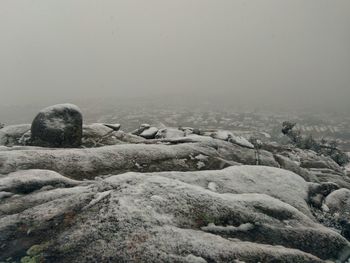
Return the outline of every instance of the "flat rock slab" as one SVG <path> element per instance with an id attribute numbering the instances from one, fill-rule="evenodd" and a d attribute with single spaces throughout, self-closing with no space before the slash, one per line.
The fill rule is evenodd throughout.
<path id="1" fill-rule="evenodd" d="M 254 164 L 256 162 L 254 150 L 238 146 L 233 146 L 231 143 L 218 140 L 211 139 L 208 141 L 193 143 L 183 143 L 174 145 L 156 144 L 128 144 L 108 146 L 98 148 L 80 149 L 25 150 L 11 151 L 0 151 L 0 173 L 5 174 L 19 170 L 36 169 L 46 169 L 55 171 L 75 179 L 93 178 L 98 175 L 104 175 L 121 173 L 127 171 L 151 172 L 158 171 L 181 171 L 222 169 L 235 163 Z M 274 159 L 273 155 L 266 152 L 261 155 L 261 162 L 265 165 L 278 167 L 278 163 Z M 198 156 L 205 156 L 199 160 Z"/>

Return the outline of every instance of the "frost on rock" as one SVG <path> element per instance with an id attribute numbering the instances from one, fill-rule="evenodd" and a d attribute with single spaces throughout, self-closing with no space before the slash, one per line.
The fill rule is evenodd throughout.
<path id="1" fill-rule="evenodd" d="M 93 147 L 100 147 L 108 145 L 112 145 L 128 143 L 138 143 L 143 141 L 143 138 L 129 134 L 122 132 L 124 131 L 119 131 L 120 125 L 105 124 L 99 123 L 92 123 L 94 124 L 83 125 L 83 129 L 82 146 L 90 148 Z"/>
<path id="2" fill-rule="evenodd" d="M 140 133 L 142 134 L 138 135 L 146 139 L 154 139 L 158 131 L 158 128 L 154 127 L 150 127 L 148 128 L 147 128 L 143 131 Z"/>
<path id="3" fill-rule="evenodd" d="M 30 131 L 31 125 L 29 124 L 22 124 L 20 125 L 15 125 L 5 126 L 4 128 L 0 129 L 0 145 L 9 146 L 18 145 L 21 138 L 26 132 Z"/>
<path id="4" fill-rule="evenodd" d="M 222 140 L 227 141 L 232 137 L 233 137 L 233 134 L 231 132 L 223 130 L 218 130 L 218 131 L 211 133 L 210 136 L 216 139 L 218 139 Z"/>
<path id="5" fill-rule="evenodd" d="M 201 228 L 204 231 L 213 233 L 217 233 L 234 234 L 234 232 L 243 232 L 252 230 L 254 227 L 254 225 L 250 223 L 243 224 L 236 227 L 237 226 L 217 226 L 213 223 L 211 223 L 207 225 L 209 226 L 205 226 Z"/>
<path id="6" fill-rule="evenodd" d="M 241 136 L 232 136 L 229 140 L 230 142 L 238 145 L 252 149 L 254 149 L 254 145 L 249 142 L 248 140 Z"/>
<path id="7" fill-rule="evenodd" d="M 313 152 L 264 142 L 257 150 L 244 138 L 224 130 L 206 131 L 190 128 L 170 128 L 160 124 L 158 128 L 145 124 L 129 134 L 121 130 L 118 124 L 95 123 L 82 126 L 81 112 L 73 105 L 64 104 L 52 106 L 40 112 L 33 122 L 30 133 L 30 125 L 6 127 L 0 131 L 0 262 L 146 262 L 185 262 L 189 263 L 224 262 L 348 262 L 350 254 L 350 224 L 349 220 L 350 180 L 342 168 L 329 158 L 317 155 Z M 37 146 L 25 146 L 27 142 Z M 56 147 L 74 147 L 68 149 Z"/>
<path id="8" fill-rule="evenodd" d="M 86 139 L 90 138 L 94 138 L 96 140 L 100 139 L 109 134 L 113 132 L 113 129 L 101 123 L 91 123 L 93 124 L 89 124 L 83 125 L 83 137 L 87 138 Z"/>
<path id="9" fill-rule="evenodd" d="M 182 172 L 165 172 L 159 173 L 165 177 L 175 179 L 188 183 L 212 190 L 215 189 L 214 192 L 239 194 L 244 193 L 256 193 L 269 195 L 293 206 L 307 215 L 311 217 L 307 202 L 309 190 L 309 184 L 299 176 L 291 172 L 284 170 L 270 167 L 254 166 L 233 166 L 217 171 L 204 171 Z M 152 176 L 152 173 L 146 175 Z"/>
<path id="10" fill-rule="evenodd" d="M 155 138 L 159 139 L 164 138 L 180 138 L 184 137 L 185 134 L 184 131 L 175 128 L 171 128 L 167 127 L 168 128 L 163 128 L 159 130 L 155 136 Z"/>
<path id="11" fill-rule="evenodd" d="M 12 173 L 4 177 L 0 177 L 0 191 L 9 191 L 15 193 L 26 193 L 34 191 L 39 189 L 44 186 L 50 185 L 53 186 L 62 185 L 67 187 L 68 186 L 72 187 L 78 185 L 80 182 L 65 177 L 55 172 L 47 170 L 29 170 L 27 171 L 20 171 Z"/>
<path id="12" fill-rule="evenodd" d="M 40 111 L 34 119 L 31 126 L 31 144 L 36 146 L 51 147 L 64 147 L 69 148 L 81 146 L 82 132 L 82 114 L 80 110 L 77 106 L 70 104 L 58 104 L 46 108 Z"/>
<path id="13" fill-rule="evenodd" d="M 342 216 L 347 217 L 350 221 L 350 190 L 348 189 L 343 188 L 338 190 L 337 190 L 328 195 L 325 201 L 325 205 L 329 208 L 330 212 L 335 213 L 341 214 Z"/>
<path id="14" fill-rule="evenodd" d="M 217 186 L 215 182 L 209 182 L 208 185 L 208 189 L 209 189 L 214 192 L 217 192 Z"/>
<path id="15" fill-rule="evenodd" d="M 229 169 L 222 171 L 211 171 L 211 181 L 218 185 L 218 193 L 207 189 L 207 182 L 203 188 L 202 183 L 210 172 L 182 173 L 127 173 L 74 185 L 53 185 L 49 181 L 42 183 L 40 189 L 27 193 L 21 193 L 4 199 L 0 204 L 0 261 L 10 257 L 18 259 L 25 256 L 27 250 L 34 246 L 42 247 L 42 262 L 131 262 L 137 260 L 141 262 L 321 262 L 348 257 L 349 242 L 337 233 L 318 224 L 307 214 L 287 203 L 297 203 L 282 193 L 284 189 L 279 190 L 272 187 L 273 183 L 270 179 L 270 190 L 266 187 L 258 193 L 249 193 L 249 178 L 240 185 L 245 191 L 238 192 L 230 191 L 239 180 L 224 189 L 223 184 L 230 176 L 235 177 L 234 172 Z M 263 167 L 247 167 L 240 177 L 245 177 L 244 173 L 249 171 L 258 178 L 261 174 L 267 182 L 268 173 L 273 173 L 272 177 L 280 174 L 287 182 L 291 182 L 295 175 L 291 173 L 283 174 L 283 170 Z M 41 179 L 44 175 L 35 171 L 23 171 L 22 177 Z M 12 174 L 2 176 L 1 180 L 6 180 Z M 296 184 L 307 184 L 300 178 Z M 298 198 L 294 192 L 294 199 Z M 191 180 L 194 175 L 197 179 Z M 12 187 L 9 192 L 14 191 Z"/>
<path id="16" fill-rule="evenodd" d="M 243 147 L 248 147 L 246 148 L 254 149 L 254 145 L 249 142 L 248 140 L 241 136 L 237 136 L 235 135 L 231 132 L 223 130 L 219 130 L 217 131 L 212 133 L 209 135 L 213 138 L 231 142 L 231 143 L 239 145 Z"/>
<path id="17" fill-rule="evenodd" d="M 109 128 L 113 129 L 115 131 L 119 131 L 121 127 L 121 125 L 119 124 L 109 124 L 106 123 L 102 124 Z"/>
<path id="18" fill-rule="evenodd" d="M 254 150 L 249 149 L 237 146 L 233 147 L 231 143 L 218 140 L 211 139 L 209 141 L 194 143 L 182 143 L 173 145 L 157 144 L 125 144 L 85 149 L 34 149 L 10 151 L 0 151 L 0 173 L 5 174 L 19 170 L 34 169 L 45 169 L 52 170 L 73 178 L 91 178 L 97 175 L 104 175 L 120 173 L 126 171 L 140 171 L 140 166 L 143 167 L 142 172 L 155 171 L 167 171 L 176 170 L 181 171 L 198 170 L 198 161 L 201 161 L 205 166 L 201 165 L 202 169 L 210 170 L 219 169 L 239 163 L 250 164 L 255 164 L 256 162 Z M 273 155 L 267 152 L 262 152 L 260 158 L 262 164 L 270 166 L 278 166 L 278 163 L 274 160 Z M 207 160 L 198 160 L 193 157 L 201 154 L 207 156 Z M 119 130 L 115 134 L 122 134 Z"/>

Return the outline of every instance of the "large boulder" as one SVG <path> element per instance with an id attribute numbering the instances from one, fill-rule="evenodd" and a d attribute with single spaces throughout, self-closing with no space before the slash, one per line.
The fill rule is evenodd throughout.
<path id="1" fill-rule="evenodd" d="M 33 121 L 31 128 L 31 142 L 33 145 L 47 147 L 58 147 L 69 148 L 81 146 L 82 134 L 82 115 L 79 108 L 77 106 L 70 104 L 59 104 L 57 105 L 51 106 L 40 111 Z"/>

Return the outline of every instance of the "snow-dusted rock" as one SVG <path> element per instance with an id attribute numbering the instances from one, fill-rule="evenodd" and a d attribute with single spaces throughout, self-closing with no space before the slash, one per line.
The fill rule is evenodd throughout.
<path id="1" fill-rule="evenodd" d="M 138 171 L 142 172 L 163 171 L 169 171 L 173 170 L 178 171 L 205 170 L 221 169 L 238 163 L 245 164 L 256 164 L 256 158 L 254 150 L 238 146 L 234 146 L 230 143 L 206 137 L 209 141 L 186 143 L 181 143 L 173 145 L 155 144 L 125 144 L 84 149 L 35 149 L 12 151 L 0 151 L 0 173 L 5 174 L 19 170 L 32 169 L 47 169 L 52 170 L 73 178 L 89 178 L 94 177 L 99 174 L 105 175 L 113 173 L 116 174 L 126 171 Z M 278 163 L 274 159 L 272 154 L 264 151 L 260 153 L 260 164 L 270 166 L 278 167 Z M 207 156 L 207 159 L 199 160 L 194 157 L 200 154 Z"/>
<path id="2" fill-rule="evenodd" d="M 247 193 L 253 193 L 266 194 L 283 201 L 303 212 L 308 216 L 312 217 L 307 204 L 309 191 L 309 184 L 301 177 L 289 171 L 271 167 L 257 166 L 233 166 L 217 171 L 204 171 L 182 172 L 162 172 L 156 174 L 165 177 L 179 180 L 189 184 L 196 185 L 214 190 L 219 193 L 232 193 L 236 194 Z M 154 174 L 146 174 L 151 176 Z"/>
<path id="3" fill-rule="evenodd" d="M 13 125 L 5 126 L 4 128 L 0 129 L 0 145 L 9 146 L 17 145 L 21 144 L 20 141 L 21 137 L 32 128 L 30 124 L 22 124 L 20 125 Z"/>
<path id="4" fill-rule="evenodd" d="M 210 135 L 212 138 L 230 142 L 234 144 L 241 145 L 239 146 L 246 147 L 252 149 L 254 149 L 254 145 L 249 142 L 248 140 L 241 136 L 237 136 L 235 135 L 231 132 L 224 130 L 217 130 L 219 131 L 212 132 Z"/>
<path id="5" fill-rule="evenodd" d="M 350 177 L 349 177 L 343 172 L 338 172 L 332 169 L 325 168 L 325 169 L 314 168 L 310 168 L 309 170 L 312 175 L 313 173 L 313 176 L 317 177 L 318 181 L 323 182 L 331 182 L 335 183 L 341 187 L 350 189 Z"/>
<path id="6" fill-rule="evenodd" d="M 217 139 L 226 141 L 230 140 L 228 139 L 234 136 L 233 135 L 231 132 L 223 130 L 219 130 L 210 134 L 211 137 Z"/>
<path id="7" fill-rule="evenodd" d="M 343 169 L 334 161 L 329 157 L 317 155 L 315 152 L 311 151 L 305 151 L 299 150 L 298 154 L 300 158 L 301 162 L 300 166 L 304 168 L 309 168 L 309 169 L 313 168 L 320 169 L 330 169 L 337 172 L 342 173 L 343 173 Z"/>
<path id="8" fill-rule="evenodd" d="M 27 146 L 31 144 L 31 130 L 28 130 L 28 131 L 24 133 L 18 141 L 19 146 L 20 145 Z"/>
<path id="9" fill-rule="evenodd" d="M 309 186 L 309 194 L 308 192 L 309 200 L 309 204 L 316 208 L 321 209 L 323 205 L 325 199 L 328 195 L 334 191 L 339 189 L 339 187 L 337 184 L 330 182 L 323 182 L 325 183 L 320 183 L 314 184 L 316 183 L 311 183 Z"/>
<path id="10" fill-rule="evenodd" d="M 48 185 L 55 186 L 59 185 L 60 186 L 64 185 L 65 186 L 75 186 L 79 184 L 79 182 L 68 178 L 61 175 L 55 172 L 47 170 L 28 170 L 26 171 L 20 171 L 12 173 L 4 177 L 0 177 L 0 191 L 5 191 L 15 193 L 26 193 L 34 191 L 39 189 L 44 186 Z"/>
<path id="11" fill-rule="evenodd" d="M 121 125 L 119 124 L 110 124 L 104 123 L 105 126 L 114 130 L 115 131 L 119 131 L 121 127 Z"/>
<path id="12" fill-rule="evenodd" d="M 291 171 L 292 171 L 297 174 L 304 178 L 306 181 L 311 182 L 319 182 L 319 179 L 314 174 L 310 172 L 306 169 L 299 166 L 299 164 L 294 161 L 293 161 L 287 157 L 283 156 L 279 154 L 275 154 L 274 157 L 276 161 L 280 164 L 281 168 Z"/>
<path id="13" fill-rule="evenodd" d="M 146 139 L 154 139 L 159 129 L 155 127 L 150 127 L 146 129 L 142 132 L 141 132 L 139 136 L 140 136 Z"/>
<path id="14" fill-rule="evenodd" d="M 239 145 L 243 147 L 248 147 L 246 148 L 254 149 L 254 145 L 248 141 L 248 140 L 241 136 L 233 136 L 231 137 L 230 137 L 228 141 L 235 144 Z"/>
<path id="15" fill-rule="evenodd" d="M 183 131 L 185 136 L 187 136 L 191 134 L 193 134 L 200 135 L 201 133 L 200 129 L 196 128 L 188 127 L 179 127 L 179 130 Z"/>
<path id="16" fill-rule="evenodd" d="M 40 111 L 33 121 L 31 128 L 31 143 L 36 146 L 53 147 L 64 147 L 66 148 L 77 147 L 81 145 L 82 133 L 82 115 L 79 108 L 77 106 L 70 104 L 58 104 L 46 108 Z"/>
<path id="17" fill-rule="evenodd" d="M 331 214 L 340 227 L 342 235 L 348 239 L 349 241 L 350 239 L 350 190 L 348 189 L 343 188 L 333 192 L 329 195 L 327 197 L 325 200 L 324 205 L 324 209 Z"/>
<path id="18" fill-rule="evenodd" d="M 83 125 L 83 131 L 82 146 L 87 147 L 99 147 L 108 145 L 112 145 L 130 143 L 140 143 L 146 140 L 143 138 L 132 134 L 126 133 L 117 129 L 117 126 L 113 129 L 111 125 L 107 124 L 97 123 L 87 125 Z"/>
<path id="19" fill-rule="evenodd" d="M 349 179 L 339 167 L 327 159 L 312 152 L 283 147 L 257 149 L 232 141 L 233 135 L 218 134 L 217 138 L 186 133 L 180 129 L 163 128 L 158 131 L 157 139 L 147 139 L 118 130 L 105 124 L 84 125 L 83 146 L 94 147 L 86 149 L 54 149 L 28 146 L 0 147 L 0 262 L 10 257 L 14 260 L 27 262 L 33 259 L 46 262 L 243 262 L 323 262 L 327 260 L 343 262 L 349 258 L 350 248 L 348 241 L 342 237 L 350 238 L 350 226 L 348 214 L 348 190 L 337 188 L 346 186 Z M 339 233 L 316 223 L 317 220 L 335 228 Z M 153 128 L 148 125 L 144 125 L 143 133 Z M 89 146 L 86 140 L 93 140 L 94 144 Z M 94 180 L 77 181 L 77 179 L 90 179 Z M 272 168 L 281 167 L 287 170 Z"/>
<path id="20" fill-rule="evenodd" d="M 185 134 L 184 131 L 180 130 L 176 128 L 163 128 L 159 130 L 155 136 L 156 139 L 169 138 L 180 138 L 184 137 Z"/>
<path id="21" fill-rule="evenodd" d="M 263 143 L 261 148 L 273 153 L 274 153 L 275 160 L 279 163 L 282 168 L 293 171 L 301 176 L 306 180 L 312 182 L 331 182 L 336 184 L 340 187 L 342 187 L 350 189 L 350 177 L 346 175 L 344 169 L 331 159 L 331 158 L 317 154 L 313 151 L 309 150 L 304 150 L 294 147 L 281 145 L 274 143 Z"/>
<path id="22" fill-rule="evenodd" d="M 320 225 L 296 208 L 280 199 L 283 195 L 272 197 L 277 189 L 265 187 L 264 193 L 244 193 L 254 186 L 247 181 L 242 181 L 243 190 L 239 193 L 229 192 L 230 187 L 235 187 L 233 183 L 223 191 L 223 183 L 229 179 L 228 173 L 232 172 L 230 167 L 222 172 L 212 171 L 211 182 L 217 185 L 217 192 L 207 189 L 208 184 L 202 185 L 208 176 L 206 171 L 195 174 L 196 179 L 191 180 L 192 173 L 176 173 L 172 175 L 165 173 L 144 174 L 138 173 L 127 173 L 74 186 L 43 187 L 39 190 L 25 194 L 8 197 L 0 204 L 0 243 L 0 261 L 12 257 L 28 261 L 34 257 L 41 262 L 320 262 L 340 260 L 345 261 L 349 256 L 350 243 L 337 233 Z M 286 185 L 296 179 L 299 186 L 306 182 L 291 173 L 280 177 L 285 179 Z M 247 167 L 242 173 L 254 173 L 257 179 L 265 167 Z M 281 170 L 271 168 L 276 176 Z M 263 175 L 264 179 L 269 177 L 267 170 Z M 31 171 L 26 171 L 26 176 L 30 177 Z M 297 191 L 292 184 L 290 189 Z"/>
<path id="23" fill-rule="evenodd" d="M 261 146 L 260 147 L 265 150 L 274 153 L 279 154 L 288 152 L 292 152 L 293 148 L 289 145 L 285 145 L 279 144 L 275 142 L 263 142 Z"/>
<path id="24" fill-rule="evenodd" d="M 113 129 L 101 123 L 94 123 L 90 124 L 87 124 L 83 125 L 83 138 L 87 139 L 92 138 L 96 140 L 100 139 L 105 136 L 113 132 Z"/>
<path id="25" fill-rule="evenodd" d="M 151 127 L 149 124 L 142 124 L 140 127 L 135 130 L 131 132 L 131 134 L 139 136 L 143 131 Z"/>
<path id="26" fill-rule="evenodd" d="M 337 213 L 343 217 L 347 217 L 350 221 L 350 190 L 348 189 L 343 188 L 333 192 L 329 195 L 327 197 L 325 201 L 325 204 L 328 208 L 331 213 Z"/>
<path id="27" fill-rule="evenodd" d="M 83 127 L 82 146 L 87 147 L 100 147 L 106 145 L 114 145 L 120 143 L 120 141 L 116 139 L 116 137 L 111 135 L 114 133 L 114 130 L 101 123 L 92 123 L 94 124 L 83 125 Z"/>

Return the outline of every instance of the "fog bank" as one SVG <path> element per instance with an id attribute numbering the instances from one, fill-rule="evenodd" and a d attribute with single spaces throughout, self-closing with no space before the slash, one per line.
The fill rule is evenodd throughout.
<path id="1" fill-rule="evenodd" d="M 205 101 L 214 103 L 233 104 L 289 106 L 304 107 L 322 106 L 347 109 L 350 95 L 350 0 L 284 0 L 218 0 L 154 0 L 146 1 L 126 0 L 120 1 L 74 0 L 38 0 L 34 1 L 4 0 L 0 2 L 0 79 L 0 105 L 46 105 L 68 101 L 119 99 L 147 98 L 155 97 L 167 100 Z"/>

